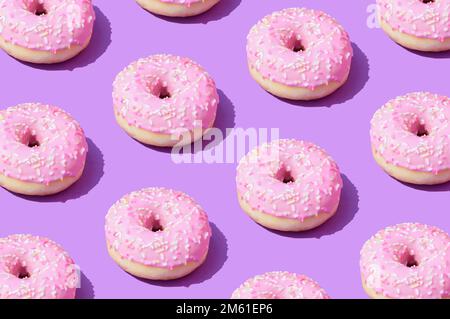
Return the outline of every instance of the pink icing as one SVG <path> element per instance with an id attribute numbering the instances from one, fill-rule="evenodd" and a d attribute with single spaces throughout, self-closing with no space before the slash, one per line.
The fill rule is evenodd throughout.
<path id="1" fill-rule="evenodd" d="M 209 128 L 214 124 L 219 98 L 214 81 L 203 68 L 188 58 L 170 55 L 154 55 L 147 58 L 143 58 L 131 64 L 118 74 L 113 85 L 113 99 L 115 112 L 132 126 L 152 132 L 164 134 L 175 134 L 193 130 L 197 128 Z"/>
<path id="2" fill-rule="evenodd" d="M 365 243 L 361 251 L 360 267 L 363 280 L 368 288 L 373 289 L 376 293 L 389 298 L 412 298 L 416 299 L 423 298 L 450 298 L 450 236 L 442 230 L 435 227 L 412 223 L 405 223 L 385 228 L 380 231 Z"/>
<path id="3" fill-rule="evenodd" d="M 105 228 L 107 244 L 123 258 L 143 265 L 170 269 L 187 264 L 189 262 L 197 262 L 202 260 L 208 251 L 211 231 L 207 216 L 201 207 L 189 196 L 181 192 L 163 188 L 148 188 L 127 194 L 112 206 L 107 214 Z"/>
<path id="4" fill-rule="evenodd" d="M 375 113 L 371 122 L 371 129 L 370 133 L 372 145 L 377 154 L 383 157 L 386 162 L 415 171 L 439 173 L 440 171 L 450 169 L 450 99 L 445 96 L 424 92 L 417 92 L 398 97 L 390 101 Z"/>
<path id="5" fill-rule="evenodd" d="M 79 278 L 74 262 L 71 258 L 58 244 L 46 238 L 29 235 L 12 235 L 5 238 L 0 238 L 0 299 L 10 298 L 14 299 L 22 298 L 31 299 L 74 299 Z"/>
<path id="6" fill-rule="evenodd" d="M 84 168 L 88 146 L 83 131 L 77 122 L 66 112 L 56 107 L 37 103 L 29 103 L 7 108 L 8 109 L 0 111 L 0 173 L 5 176 L 27 182 L 46 184 L 68 177 L 77 177 Z"/>
<path id="7" fill-rule="evenodd" d="M 329 299 L 328 294 L 313 280 L 305 276 L 287 272 L 270 272 L 252 278 L 243 283 L 232 295 L 231 299 Z"/>
<path id="8" fill-rule="evenodd" d="M 340 195 L 343 184 L 338 166 L 326 152 L 312 143 L 294 140 L 279 140 L 261 146 L 253 150 L 242 159 L 238 166 L 236 179 L 238 195 L 254 210 L 279 217 L 302 220 L 324 213 L 332 213 L 339 203 Z"/>
<path id="9" fill-rule="evenodd" d="M 348 35 L 341 25 L 337 23 L 335 19 L 320 11 L 303 8 L 289 8 L 271 14 L 265 17 L 252 28 L 248 36 L 247 49 L 247 54 L 249 66 L 259 72 L 263 77 L 275 82 L 290 86 L 313 89 L 333 81 L 340 82 L 344 81 L 348 75 L 350 70 L 353 51 Z"/>
<path id="10" fill-rule="evenodd" d="M 450 0 L 436 0 L 429 2 L 421 0 L 377 0 L 377 5 L 380 18 L 385 22 L 391 26 L 394 30 L 414 36 L 422 38 L 437 39 L 443 42 L 450 37 Z"/>
<path id="11" fill-rule="evenodd" d="M 90 38 L 93 31 L 93 27 L 95 16 L 91 0 L 0 0 L 0 35 L 4 40 L 13 44 L 29 49 L 55 52 L 59 50 L 67 49 L 75 45 L 85 45 Z M 42 15 L 37 15 L 44 12 L 46 12 Z"/>

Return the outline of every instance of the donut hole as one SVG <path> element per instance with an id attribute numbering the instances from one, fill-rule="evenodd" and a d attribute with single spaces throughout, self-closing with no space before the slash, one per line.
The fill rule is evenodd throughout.
<path id="1" fill-rule="evenodd" d="M 160 80 L 159 79 L 155 81 L 154 79 L 147 79 L 146 83 L 145 85 L 148 92 L 152 95 L 162 100 L 171 98 L 173 96 L 172 95 L 166 83 Z"/>
<path id="2" fill-rule="evenodd" d="M 436 1 L 434 0 L 420 0 L 421 2 L 425 4 L 433 3 Z"/>
<path id="3" fill-rule="evenodd" d="M 43 6 L 42 4 L 37 10 L 36 8 L 35 15 L 38 16 L 42 16 L 47 15 L 47 11 Z"/>
<path id="4" fill-rule="evenodd" d="M 419 266 L 419 264 L 415 257 L 412 255 L 408 255 L 405 262 L 405 266 L 409 268 L 413 268 Z"/>
<path id="5" fill-rule="evenodd" d="M 283 167 L 277 172 L 276 177 L 276 179 L 285 184 L 291 184 L 295 182 L 295 178 L 294 177 L 290 171 Z"/>
<path id="6" fill-rule="evenodd" d="M 39 2 L 41 1 L 35 0 L 31 5 L 29 9 L 30 12 L 37 16 L 44 16 L 48 14 L 48 12 L 44 4 L 45 3 Z"/>
<path id="7" fill-rule="evenodd" d="M 40 147 L 40 143 L 35 135 L 31 134 L 28 138 L 25 144 L 26 145 L 30 148 Z"/>
<path id="8" fill-rule="evenodd" d="M 425 125 L 421 124 L 420 124 L 417 129 L 416 135 L 419 137 L 425 137 L 429 135 L 429 131 L 427 129 Z"/>
<path id="9" fill-rule="evenodd" d="M 171 95 L 167 87 L 163 86 L 162 86 L 159 91 L 158 97 L 161 99 L 167 99 L 171 97 Z"/>
<path id="10" fill-rule="evenodd" d="M 24 269 L 24 270 L 20 272 L 17 276 L 19 279 L 25 279 L 30 277 L 30 276 L 29 272 Z"/>
<path id="11" fill-rule="evenodd" d="M 145 224 L 145 228 L 146 228 L 150 231 L 155 233 L 164 231 L 164 227 L 160 220 L 158 219 L 153 218 L 149 218 L 147 222 Z"/>
<path id="12" fill-rule="evenodd" d="M 155 221 L 155 222 L 152 226 L 151 231 L 154 232 L 160 232 L 164 230 L 163 226 L 158 222 L 160 221 Z"/>
<path id="13" fill-rule="evenodd" d="M 285 33 L 281 35 L 281 44 L 289 50 L 295 53 L 300 53 L 306 50 L 305 45 L 301 40 L 299 35 L 294 33 L 288 32 L 286 35 Z"/>
<path id="14" fill-rule="evenodd" d="M 301 52 L 305 51 L 305 48 L 300 40 L 295 40 L 293 46 L 292 51 L 298 53 L 296 52 Z"/>
<path id="15" fill-rule="evenodd" d="M 12 269 L 11 274 L 16 277 L 20 279 L 26 279 L 30 277 L 31 277 L 31 275 L 27 268 L 21 264 L 20 263 L 16 265 Z"/>
<path id="16" fill-rule="evenodd" d="M 287 173 L 283 178 L 282 182 L 285 184 L 287 184 L 294 183 L 295 181 L 294 177 L 288 172 Z"/>

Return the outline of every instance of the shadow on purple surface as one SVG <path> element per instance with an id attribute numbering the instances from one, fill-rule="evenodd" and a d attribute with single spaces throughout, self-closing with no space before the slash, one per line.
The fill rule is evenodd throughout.
<path id="1" fill-rule="evenodd" d="M 450 182 L 438 185 L 418 185 L 402 182 L 400 182 L 406 186 L 417 190 L 431 192 L 449 192 L 450 190 Z"/>
<path id="2" fill-rule="evenodd" d="M 21 62 L 31 67 L 38 69 L 53 71 L 64 70 L 68 70 L 73 71 L 74 69 L 84 67 L 95 62 L 98 58 L 104 54 L 111 43 L 112 30 L 110 22 L 106 16 L 102 12 L 99 8 L 94 6 L 96 17 L 92 39 L 86 49 L 82 51 L 79 55 L 65 62 L 54 64 L 37 64 Z"/>
<path id="3" fill-rule="evenodd" d="M 170 17 L 155 15 L 162 19 L 170 22 L 184 24 L 196 24 L 201 23 L 205 24 L 213 21 L 217 21 L 231 14 L 234 9 L 238 7 L 242 0 L 222 0 L 210 10 L 200 15 L 191 17 L 181 18 Z"/>
<path id="4" fill-rule="evenodd" d="M 218 93 L 220 100 L 220 104 L 218 108 L 216 120 L 214 126 L 222 131 L 223 136 L 226 137 L 227 135 L 227 129 L 235 127 L 235 118 L 236 114 L 235 111 L 235 107 L 232 101 L 225 95 L 223 91 L 219 89 Z"/>
<path id="5" fill-rule="evenodd" d="M 18 194 L 14 194 L 25 199 L 38 202 L 66 202 L 66 201 L 79 198 L 89 193 L 100 181 L 104 173 L 104 159 L 101 151 L 94 143 L 91 139 L 87 138 L 88 148 L 89 148 L 85 168 L 83 174 L 79 180 L 69 188 L 62 192 L 54 195 L 42 197 L 38 196 L 30 196 Z"/>
<path id="6" fill-rule="evenodd" d="M 233 102 L 225 95 L 223 91 L 219 89 L 218 94 L 220 99 L 220 103 L 217 110 L 216 120 L 214 126 L 219 129 L 222 133 L 224 140 L 228 134 L 227 129 L 235 128 L 235 108 Z M 148 148 L 152 150 L 169 154 L 173 151 L 171 147 L 158 147 L 144 144 L 139 142 L 139 143 Z M 201 150 L 203 150 L 210 144 L 217 142 L 213 139 L 212 141 L 203 141 Z M 189 154 L 194 154 L 199 152 L 200 150 L 194 150 L 193 144 L 191 145 Z"/>
<path id="7" fill-rule="evenodd" d="M 415 50 L 407 49 L 407 50 L 416 55 L 418 55 L 424 57 L 438 59 L 446 59 L 450 58 L 450 50 L 442 52 L 423 52 Z"/>
<path id="8" fill-rule="evenodd" d="M 321 99 L 310 101 L 297 101 L 279 98 L 281 100 L 290 104 L 308 107 L 330 107 L 337 104 L 341 104 L 354 98 L 365 86 L 369 79 L 369 75 L 370 67 L 368 58 L 362 50 L 354 43 L 352 43 L 354 54 L 350 73 L 346 83 L 334 93 Z"/>
<path id="9" fill-rule="evenodd" d="M 76 299 L 92 299 L 95 297 L 95 293 L 94 288 L 92 283 L 82 271 L 80 274 L 81 275 L 80 282 L 80 287 L 76 292 Z"/>
<path id="10" fill-rule="evenodd" d="M 272 232 L 282 236 L 296 238 L 320 238 L 324 236 L 331 235 L 344 229 L 354 218 L 359 209 L 359 198 L 358 191 L 351 181 L 347 177 L 346 175 L 342 174 L 343 184 L 343 188 L 339 207 L 335 215 L 329 220 L 317 228 L 308 231 L 295 233 L 296 232 L 283 232 L 268 229 Z"/>
<path id="11" fill-rule="evenodd" d="M 168 281 L 157 281 L 144 279 L 136 277 L 140 281 L 153 285 L 164 287 L 188 287 L 194 284 L 199 284 L 212 278 L 223 266 L 228 258 L 228 248 L 227 239 L 218 227 L 214 223 L 210 222 L 212 233 L 212 235 L 208 255 L 205 263 L 188 276 L 179 279 Z"/>

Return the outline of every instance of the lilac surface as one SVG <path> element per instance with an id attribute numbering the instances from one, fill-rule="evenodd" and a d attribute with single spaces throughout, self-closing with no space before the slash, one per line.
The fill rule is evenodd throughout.
<path id="1" fill-rule="evenodd" d="M 450 231 L 448 212 L 450 184 L 433 187 L 413 187 L 394 180 L 380 170 L 371 157 L 369 137 L 369 122 L 376 109 L 393 97 L 413 91 L 424 90 L 449 95 L 448 76 L 450 52 L 432 55 L 415 53 L 402 48 L 388 39 L 381 30 L 367 28 L 367 7 L 373 0 L 352 1 L 352 8 L 327 0 L 226 0 L 204 15 L 185 20 L 165 19 L 145 12 L 133 1 L 95 0 L 97 18 L 93 40 L 87 50 L 74 60 L 55 66 L 40 67 L 22 63 L 1 52 L 2 88 L 0 104 L 3 108 L 25 102 L 37 101 L 55 104 L 67 110 L 81 123 L 89 140 L 90 150 L 85 174 L 77 184 L 62 194 L 41 199 L 16 195 L 0 188 L 1 215 L 0 237 L 15 233 L 28 233 L 46 236 L 63 245 L 81 268 L 83 275 L 79 298 L 226 298 L 247 278 L 267 271 L 284 270 L 305 274 L 315 279 L 334 298 L 364 298 L 365 294 L 360 284 L 359 251 L 364 242 L 379 229 L 392 224 L 409 221 L 427 223 Z M 240 209 L 236 199 L 235 180 L 235 164 L 174 164 L 167 152 L 144 146 L 128 137 L 115 123 L 111 102 L 112 82 L 116 74 L 133 60 L 155 53 L 172 53 L 190 57 L 204 66 L 215 79 L 221 94 L 219 127 L 243 127 L 280 128 L 281 137 L 309 140 L 325 148 L 338 163 L 344 176 L 343 198 L 337 216 L 318 229 L 297 235 L 273 232 L 256 225 Z M 294 103 L 280 100 L 263 91 L 247 73 L 245 46 L 248 31 L 260 18 L 273 11 L 292 6 L 304 6 L 323 10 L 337 18 L 349 32 L 355 51 L 354 64 L 348 83 L 334 95 L 316 102 Z M 107 255 L 104 238 L 104 217 L 109 207 L 124 194 L 147 186 L 166 186 L 187 192 L 197 200 L 209 214 L 213 229 L 213 236 L 210 254 L 204 266 L 185 279 L 162 283 L 139 280 L 121 270 Z"/>

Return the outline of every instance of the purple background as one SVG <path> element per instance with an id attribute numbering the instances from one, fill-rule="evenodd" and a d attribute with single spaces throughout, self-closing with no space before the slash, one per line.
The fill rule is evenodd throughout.
<path id="1" fill-rule="evenodd" d="M 88 49 L 75 59 L 60 65 L 43 67 L 22 63 L 0 52 L 0 64 L 3 78 L 0 105 L 4 108 L 24 102 L 39 101 L 57 105 L 69 111 L 82 125 L 89 140 L 90 149 L 85 173 L 79 182 L 62 194 L 40 199 L 15 195 L 0 188 L 1 217 L 0 236 L 16 233 L 30 233 L 49 237 L 64 246 L 82 269 L 82 285 L 77 297 L 88 298 L 226 298 L 247 278 L 271 270 L 284 270 L 306 274 L 316 280 L 335 298 L 365 298 L 360 282 L 359 252 L 363 243 L 379 229 L 392 224 L 410 221 L 428 223 L 450 231 L 448 212 L 450 184 L 433 187 L 414 187 L 400 183 L 381 171 L 371 157 L 369 137 L 369 122 L 375 110 L 393 97 L 417 90 L 425 90 L 448 95 L 449 54 L 420 54 L 403 49 L 388 39 L 381 30 L 367 28 L 367 7 L 373 0 L 352 1 L 352 7 L 325 0 L 223 0 L 216 8 L 201 16 L 183 20 L 176 20 L 158 17 L 144 11 L 133 1 L 94 0 L 97 16 L 94 36 Z M 190 57 L 205 67 L 214 78 L 220 91 L 221 101 L 218 122 L 220 127 L 243 127 L 280 128 L 280 137 L 310 140 L 325 148 L 338 163 L 344 176 L 344 186 L 342 202 L 337 215 L 319 229 L 299 234 L 281 234 L 259 227 L 242 212 L 236 200 L 235 181 L 235 164 L 173 164 L 169 153 L 145 146 L 128 137 L 114 121 L 111 98 L 112 82 L 116 74 L 133 60 L 156 53 L 172 53 Z M 349 32 L 355 51 L 354 63 L 348 83 L 334 95 L 316 102 L 294 103 L 280 100 L 263 91 L 247 73 L 245 47 L 247 34 L 252 25 L 265 15 L 290 6 L 304 6 L 324 10 L 338 19 Z M 208 213 L 213 227 L 212 246 L 206 263 L 197 271 L 184 279 L 163 283 L 140 280 L 122 271 L 107 255 L 104 238 L 104 216 L 111 205 L 127 192 L 150 186 L 163 186 L 185 191 L 196 199 Z"/>

